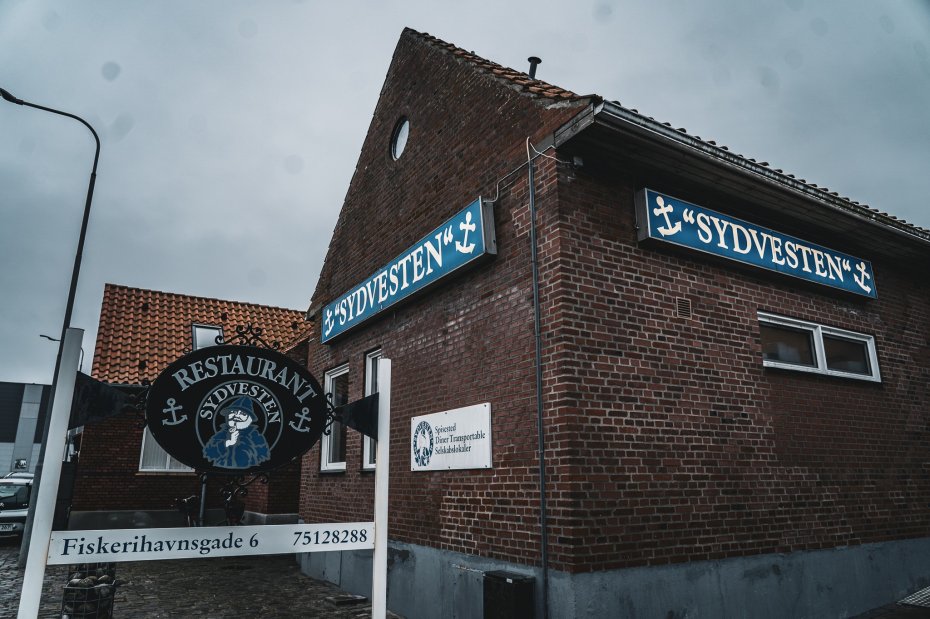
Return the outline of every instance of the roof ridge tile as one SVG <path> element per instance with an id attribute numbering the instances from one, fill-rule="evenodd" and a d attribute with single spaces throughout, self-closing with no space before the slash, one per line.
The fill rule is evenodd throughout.
<path id="1" fill-rule="evenodd" d="M 424 32 L 420 32 L 410 28 L 405 28 L 403 34 L 409 35 L 427 43 L 436 48 L 448 52 L 473 65 L 478 69 L 510 82 L 515 85 L 520 86 L 522 90 L 543 98 L 552 98 L 581 100 L 591 98 L 593 95 L 580 95 L 559 86 L 538 79 L 532 78 L 526 73 L 499 64 L 479 56 L 473 51 L 467 51 L 443 40 Z M 540 88 L 542 90 L 531 90 L 530 85 Z"/>

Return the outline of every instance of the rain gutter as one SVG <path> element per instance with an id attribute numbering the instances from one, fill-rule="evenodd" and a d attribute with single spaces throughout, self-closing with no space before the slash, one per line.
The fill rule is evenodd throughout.
<path id="1" fill-rule="evenodd" d="M 663 143 L 683 152 L 717 164 L 817 203 L 821 206 L 836 213 L 882 229 L 930 249 L 930 232 L 898 220 L 892 216 L 852 202 L 838 195 L 776 171 L 762 164 L 733 153 L 719 146 L 712 144 L 625 108 L 615 102 L 603 101 L 588 107 L 555 133 L 555 148 L 559 147 L 591 127 L 602 126 L 615 131 L 657 138 Z"/>

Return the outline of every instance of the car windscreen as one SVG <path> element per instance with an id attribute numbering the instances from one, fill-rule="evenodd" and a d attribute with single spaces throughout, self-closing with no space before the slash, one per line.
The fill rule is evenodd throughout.
<path id="1" fill-rule="evenodd" d="M 8 504 L 7 507 L 14 505 L 27 505 L 30 491 L 30 487 L 26 485 L 0 484 L 0 503 Z"/>

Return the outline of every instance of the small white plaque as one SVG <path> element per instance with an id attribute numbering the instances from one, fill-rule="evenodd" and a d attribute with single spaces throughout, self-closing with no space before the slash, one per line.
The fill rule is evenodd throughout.
<path id="1" fill-rule="evenodd" d="M 488 468 L 492 468 L 492 456 L 491 411 L 489 403 L 475 405 L 438 413 L 411 418 L 411 471 L 419 471 Z"/>

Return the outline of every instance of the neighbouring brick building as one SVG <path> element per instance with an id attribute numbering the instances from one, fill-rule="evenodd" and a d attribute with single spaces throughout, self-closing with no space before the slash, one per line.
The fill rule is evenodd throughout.
<path id="1" fill-rule="evenodd" d="M 235 337 L 237 328 L 249 325 L 262 329 L 265 342 L 284 345 L 299 336 L 306 326 L 302 312 L 274 307 L 155 291 L 107 284 L 103 295 L 92 374 L 98 380 L 119 386 L 136 386 L 155 379 L 166 366 L 191 350 L 215 344 L 218 334 L 228 340 Z M 77 522 L 83 524 L 80 528 L 136 526 L 181 520 L 175 499 L 201 494 L 198 474 L 170 457 L 150 436 L 140 413 L 127 412 L 84 427 L 72 506 L 72 527 Z M 265 484 L 251 484 L 245 507 L 256 514 L 296 513 L 299 467 L 296 463 L 279 471 Z M 208 483 L 207 506 L 218 507 L 223 503 L 214 478 Z"/>
<path id="2" fill-rule="evenodd" d="M 930 342 L 930 232 L 597 96 L 581 96 L 488 61 L 425 34 L 404 30 L 396 49 L 310 305 L 315 327 L 306 345 L 307 365 L 339 400 L 355 400 L 378 388 L 371 371 L 379 354 L 392 360 L 389 607 L 409 617 L 480 615 L 483 573 L 501 569 L 535 577 L 538 617 L 545 603 L 552 617 L 821 617 L 854 615 L 930 583 Z M 309 522 L 368 520 L 372 517 L 371 449 L 357 432 L 336 432 L 303 458 L 299 514 Z M 412 424 L 430 414 L 478 405 L 490 409 L 490 467 L 420 471 L 431 443 Z M 481 195 L 490 208 L 489 256 L 394 304 L 390 296 L 443 262 L 438 248 L 475 219 L 446 224 Z M 305 570 L 362 593 L 371 585 L 368 553 L 318 553 L 302 558 Z M 536 353 L 532 233 L 536 210 L 540 358 Z M 543 455 L 546 528 L 542 528 L 540 443 Z"/>

